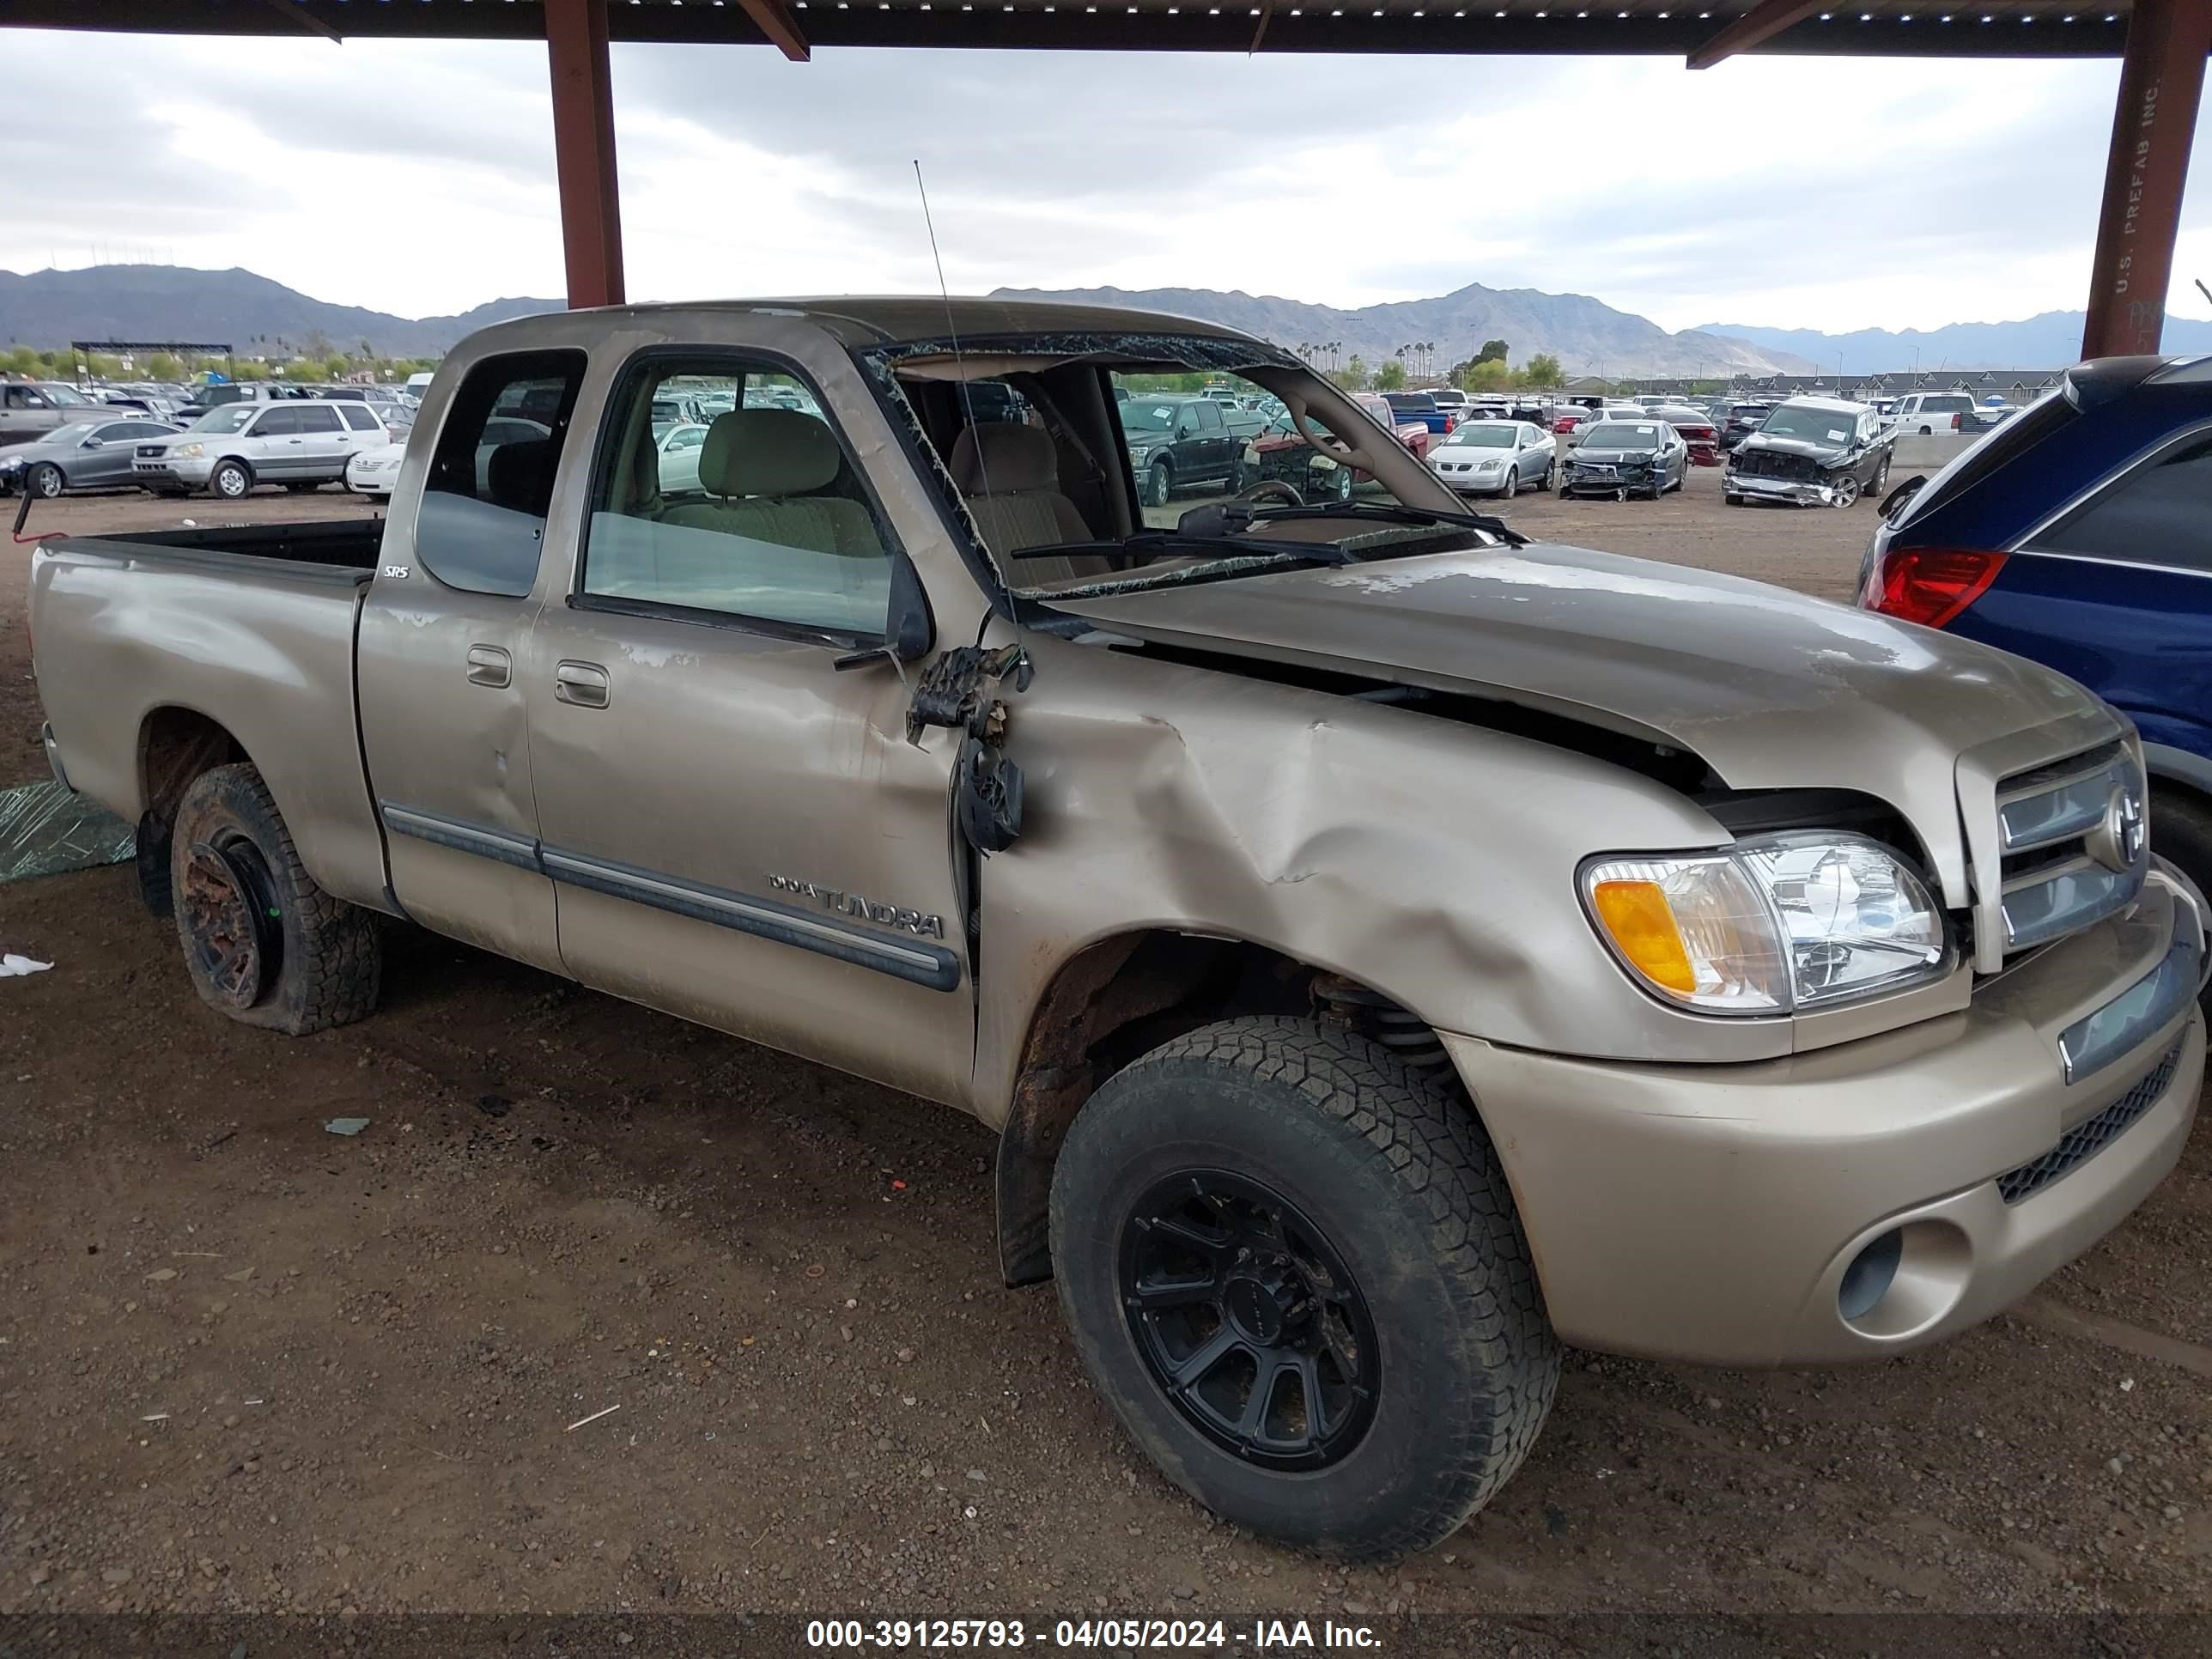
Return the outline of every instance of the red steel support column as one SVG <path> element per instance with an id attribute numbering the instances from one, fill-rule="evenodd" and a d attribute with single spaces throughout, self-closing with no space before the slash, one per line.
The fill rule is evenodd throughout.
<path id="1" fill-rule="evenodd" d="M 623 303 L 625 294 L 608 46 L 607 0 L 544 0 L 550 66 L 556 167 L 566 261 L 568 299 L 572 308 Z"/>
<path id="2" fill-rule="evenodd" d="M 2083 357 L 2154 353 L 2159 349 L 2188 161 L 2212 38 L 2212 0 L 2136 0 L 2128 30 L 2096 248 L 2082 349 Z"/>

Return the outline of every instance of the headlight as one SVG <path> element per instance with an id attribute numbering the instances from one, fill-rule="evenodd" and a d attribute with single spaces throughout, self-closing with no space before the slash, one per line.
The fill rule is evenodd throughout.
<path id="1" fill-rule="evenodd" d="M 1941 978 L 1951 965 L 1942 915 L 1919 876 L 1887 849 L 1857 836 L 1811 832 L 1778 836 L 1710 854 L 1603 857 L 1586 864 L 1580 877 L 1583 900 L 1601 936 L 1641 982 L 1670 1001 L 1711 1013 L 1767 1015 L 1799 1012 Z"/>
<path id="2" fill-rule="evenodd" d="M 178 446 L 168 451 L 171 456 L 176 458 L 198 458 L 204 453 L 205 445 L 196 442 Z"/>
<path id="3" fill-rule="evenodd" d="M 1153 453 L 1153 447 L 1147 446 L 1131 447 L 1129 453 L 1133 465 L 1140 466 L 1147 461 Z"/>

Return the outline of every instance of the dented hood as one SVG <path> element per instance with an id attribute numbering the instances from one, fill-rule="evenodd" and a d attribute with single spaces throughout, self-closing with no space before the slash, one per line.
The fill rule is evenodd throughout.
<path id="1" fill-rule="evenodd" d="M 1117 633 L 1501 699 L 1693 752 L 1729 787 L 1841 787 L 1875 795 L 1905 811 L 1932 848 L 1958 846 L 1958 763 L 1965 753 L 2034 728 L 2053 727 L 2051 758 L 2120 732 L 2120 722 L 2086 690 L 2035 663 L 1936 631 L 1739 578 L 1568 546 L 1534 544 L 1265 574 L 1213 583 L 1053 602 Z"/>

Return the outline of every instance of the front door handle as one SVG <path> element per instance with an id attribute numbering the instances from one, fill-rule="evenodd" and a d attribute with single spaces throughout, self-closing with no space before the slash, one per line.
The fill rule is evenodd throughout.
<path id="1" fill-rule="evenodd" d="M 508 650 L 491 645 L 474 644 L 468 648 L 466 677 L 471 684 L 502 689 L 511 683 L 511 657 Z"/>
<path id="2" fill-rule="evenodd" d="M 555 691 L 556 700 L 582 708 L 607 708 L 611 693 L 608 672 L 599 665 L 578 661 L 562 661 L 556 665 Z"/>

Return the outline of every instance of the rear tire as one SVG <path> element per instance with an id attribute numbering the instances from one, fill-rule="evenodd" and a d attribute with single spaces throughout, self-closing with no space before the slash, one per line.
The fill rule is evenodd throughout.
<path id="1" fill-rule="evenodd" d="M 1482 1125 L 1441 1079 L 1417 1072 L 1365 1037 L 1299 1018 L 1248 1018 L 1218 1022 L 1161 1046 L 1109 1079 L 1076 1119 L 1054 1170 L 1049 1224 L 1060 1301 L 1091 1377 L 1137 1443 L 1170 1480 L 1226 1520 L 1298 1547 L 1350 1559 L 1389 1557 L 1427 1547 L 1452 1534 L 1509 1479 L 1534 1442 L 1555 1391 L 1561 1362 L 1508 1188 Z M 1138 1299 L 1170 1287 L 1156 1309 Z"/>
<path id="2" fill-rule="evenodd" d="M 257 768 L 237 763 L 203 772 L 186 789 L 172 831 L 170 889 L 188 971 L 204 1001 L 236 1021 L 298 1036 L 356 1021 L 374 1011 L 380 981 L 381 934 L 374 915 L 331 897 L 316 884 L 301 863 L 289 833 Z"/>

